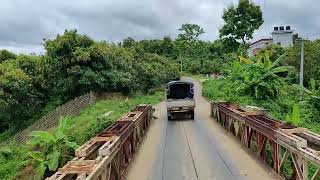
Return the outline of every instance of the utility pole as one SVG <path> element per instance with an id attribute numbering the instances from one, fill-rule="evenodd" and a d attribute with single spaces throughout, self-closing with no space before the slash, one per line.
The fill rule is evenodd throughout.
<path id="1" fill-rule="evenodd" d="M 303 86 L 303 84 L 304 76 L 303 78 L 304 72 L 304 41 L 302 38 L 301 45 L 301 54 L 300 69 L 300 86 L 304 87 Z"/>

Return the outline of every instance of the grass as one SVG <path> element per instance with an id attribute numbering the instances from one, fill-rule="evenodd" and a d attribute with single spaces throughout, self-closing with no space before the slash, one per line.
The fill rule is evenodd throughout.
<path id="1" fill-rule="evenodd" d="M 136 106 L 140 104 L 155 104 L 163 100 L 164 96 L 163 92 L 158 91 L 151 95 L 147 95 L 137 94 L 129 98 L 122 96 L 111 97 L 110 99 L 100 101 L 90 106 L 84 110 L 76 117 L 72 118 L 72 125 L 70 130 L 71 134 L 70 135 L 73 139 L 75 141 L 79 144 L 81 144 L 89 139 L 89 138 L 115 121 L 120 117 L 127 112 L 131 110 Z M 103 121 L 97 124 L 97 118 L 102 115 L 110 111 L 113 111 L 107 118 L 102 120 Z"/>
<path id="2" fill-rule="evenodd" d="M 101 100 L 93 104 L 82 111 L 81 111 L 79 115 L 70 119 L 72 124 L 69 131 L 68 136 L 71 140 L 75 141 L 79 144 L 82 144 L 88 140 L 96 134 L 103 129 L 107 127 L 128 111 L 132 110 L 134 107 L 140 104 L 156 104 L 164 99 L 164 95 L 162 91 L 157 91 L 150 94 L 145 95 L 141 93 L 137 93 L 134 95 L 129 97 L 121 96 L 114 96 L 104 100 Z M 29 173 L 30 167 L 25 167 L 26 163 L 28 159 L 26 155 L 28 151 L 26 145 L 23 144 L 19 145 L 15 144 L 11 144 L 6 147 L 0 149 L 0 180 L 11 179 L 17 179 L 17 177 L 25 179 L 31 179 Z M 103 119 L 101 123 L 97 123 L 97 118 L 105 113 L 110 111 L 114 112 L 111 115 L 104 119 Z M 47 131 L 52 131 L 55 129 L 50 129 Z"/>

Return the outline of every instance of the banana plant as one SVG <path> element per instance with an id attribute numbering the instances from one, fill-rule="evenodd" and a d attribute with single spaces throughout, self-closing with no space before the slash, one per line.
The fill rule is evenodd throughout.
<path id="1" fill-rule="evenodd" d="M 52 171 L 56 171 L 63 156 L 63 153 L 71 149 L 75 150 L 78 146 L 76 143 L 69 141 L 66 134 L 70 126 L 69 117 L 60 118 L 58 128 L 52 133 L 45 131 L 35 131 L 31 132 L 31 139 L 27 143 L 30 147 L 31 150 L 27 153 L 35 166 L 36 171 L 40 178 L 44 175 L 47 170 Z"/>
<path id="2" fill-rule="evenodd" d="M 300 109 L 298 105 L 294 105 L 292 111 L 292 113 L 291 114 L 287 114 L 286 117 L 286 121 L 297 126 L 299 125 L 301 112 L 300 113 Z"/>
<path id="3" fill-rule="evenodd" d="M 295 68 L 288 66 L 280 66 L 280 63 L 284 61 L 287 54 L 284 54 L 274 61 L 271 61 L 268 52 L 264 52 L 261 56 L 257 57 L 253 57 L 249 59 L 244 57 L 239 57 L 240 61 L 243 65 L 244 69 L 242 76 L 242 82 L 240 86 L 236 90 L 254 95 L 256 98 L 260 98 L 273 97 L 277 96 L 282 87 L 286 85 L 284 79 L 281 75 Z"/>
<path id="4" fill-rule="evenodd" d="M 317 87 L 317 84 L 314 78 L 313 78 L 311 79 L 310 80 L 310 91 L 306 91 L 308 92 L 310 96 L 309 95 L 308 101 L 312 104 L 318 109 L 320 109 L 320 87 Z"/>

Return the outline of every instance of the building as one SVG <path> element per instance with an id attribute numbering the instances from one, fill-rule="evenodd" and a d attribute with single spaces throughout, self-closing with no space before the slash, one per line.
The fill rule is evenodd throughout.
<path id="1" fill-rule="evenodd" d="M 269 38 L 265 39 L 261 39 L 250 44 L 249 47 L 248 52 L 249 56 L 252 56 L 257 54 L 260 50 L 264 48 L 268 45 L 273 43 L 273 39 L 272 38 Z"/>
<path id="2" fill-rule="evenodd" d="M 272 33 L 273 43 L 276 44 L 277 44 L 283 47 L 288 47 L 293 46 L 293 29 L 292 31 L 290 26 L 283 27 L 285 26 L 281 26 L 279 27 L 274 27 L 274 31 Z"/>
<path id="3" fill-rule="evenodd" d="M 281 26 L 279 27 L 274 27 L 274 31 L 270 34 L 272 34 L 272 38 L 269 38 L 261 39 L 252 43 L 249 45 L 248 54 L 250 56 L 256 55 L 260 50 L 264 48 L 271 43 L 279 45 L 286 48 L 287 47 L 289 47 L 293 45 L 293 29 L 292 31 L 290 26 L 283 27 L 285 26 Z"/>

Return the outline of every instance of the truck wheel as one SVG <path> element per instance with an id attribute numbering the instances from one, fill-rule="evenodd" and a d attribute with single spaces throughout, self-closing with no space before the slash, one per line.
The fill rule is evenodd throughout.
<path id="1" fill-rule="evenodd" d="M 172 120 L 172 116 L 168 116 L 168 120 Z"/>
<path id="2" fill-rule="evenodd" d="M 192 110 L 190 114 L 192 120 L 193 118 L 194 120 L 194 110 Z"/>

